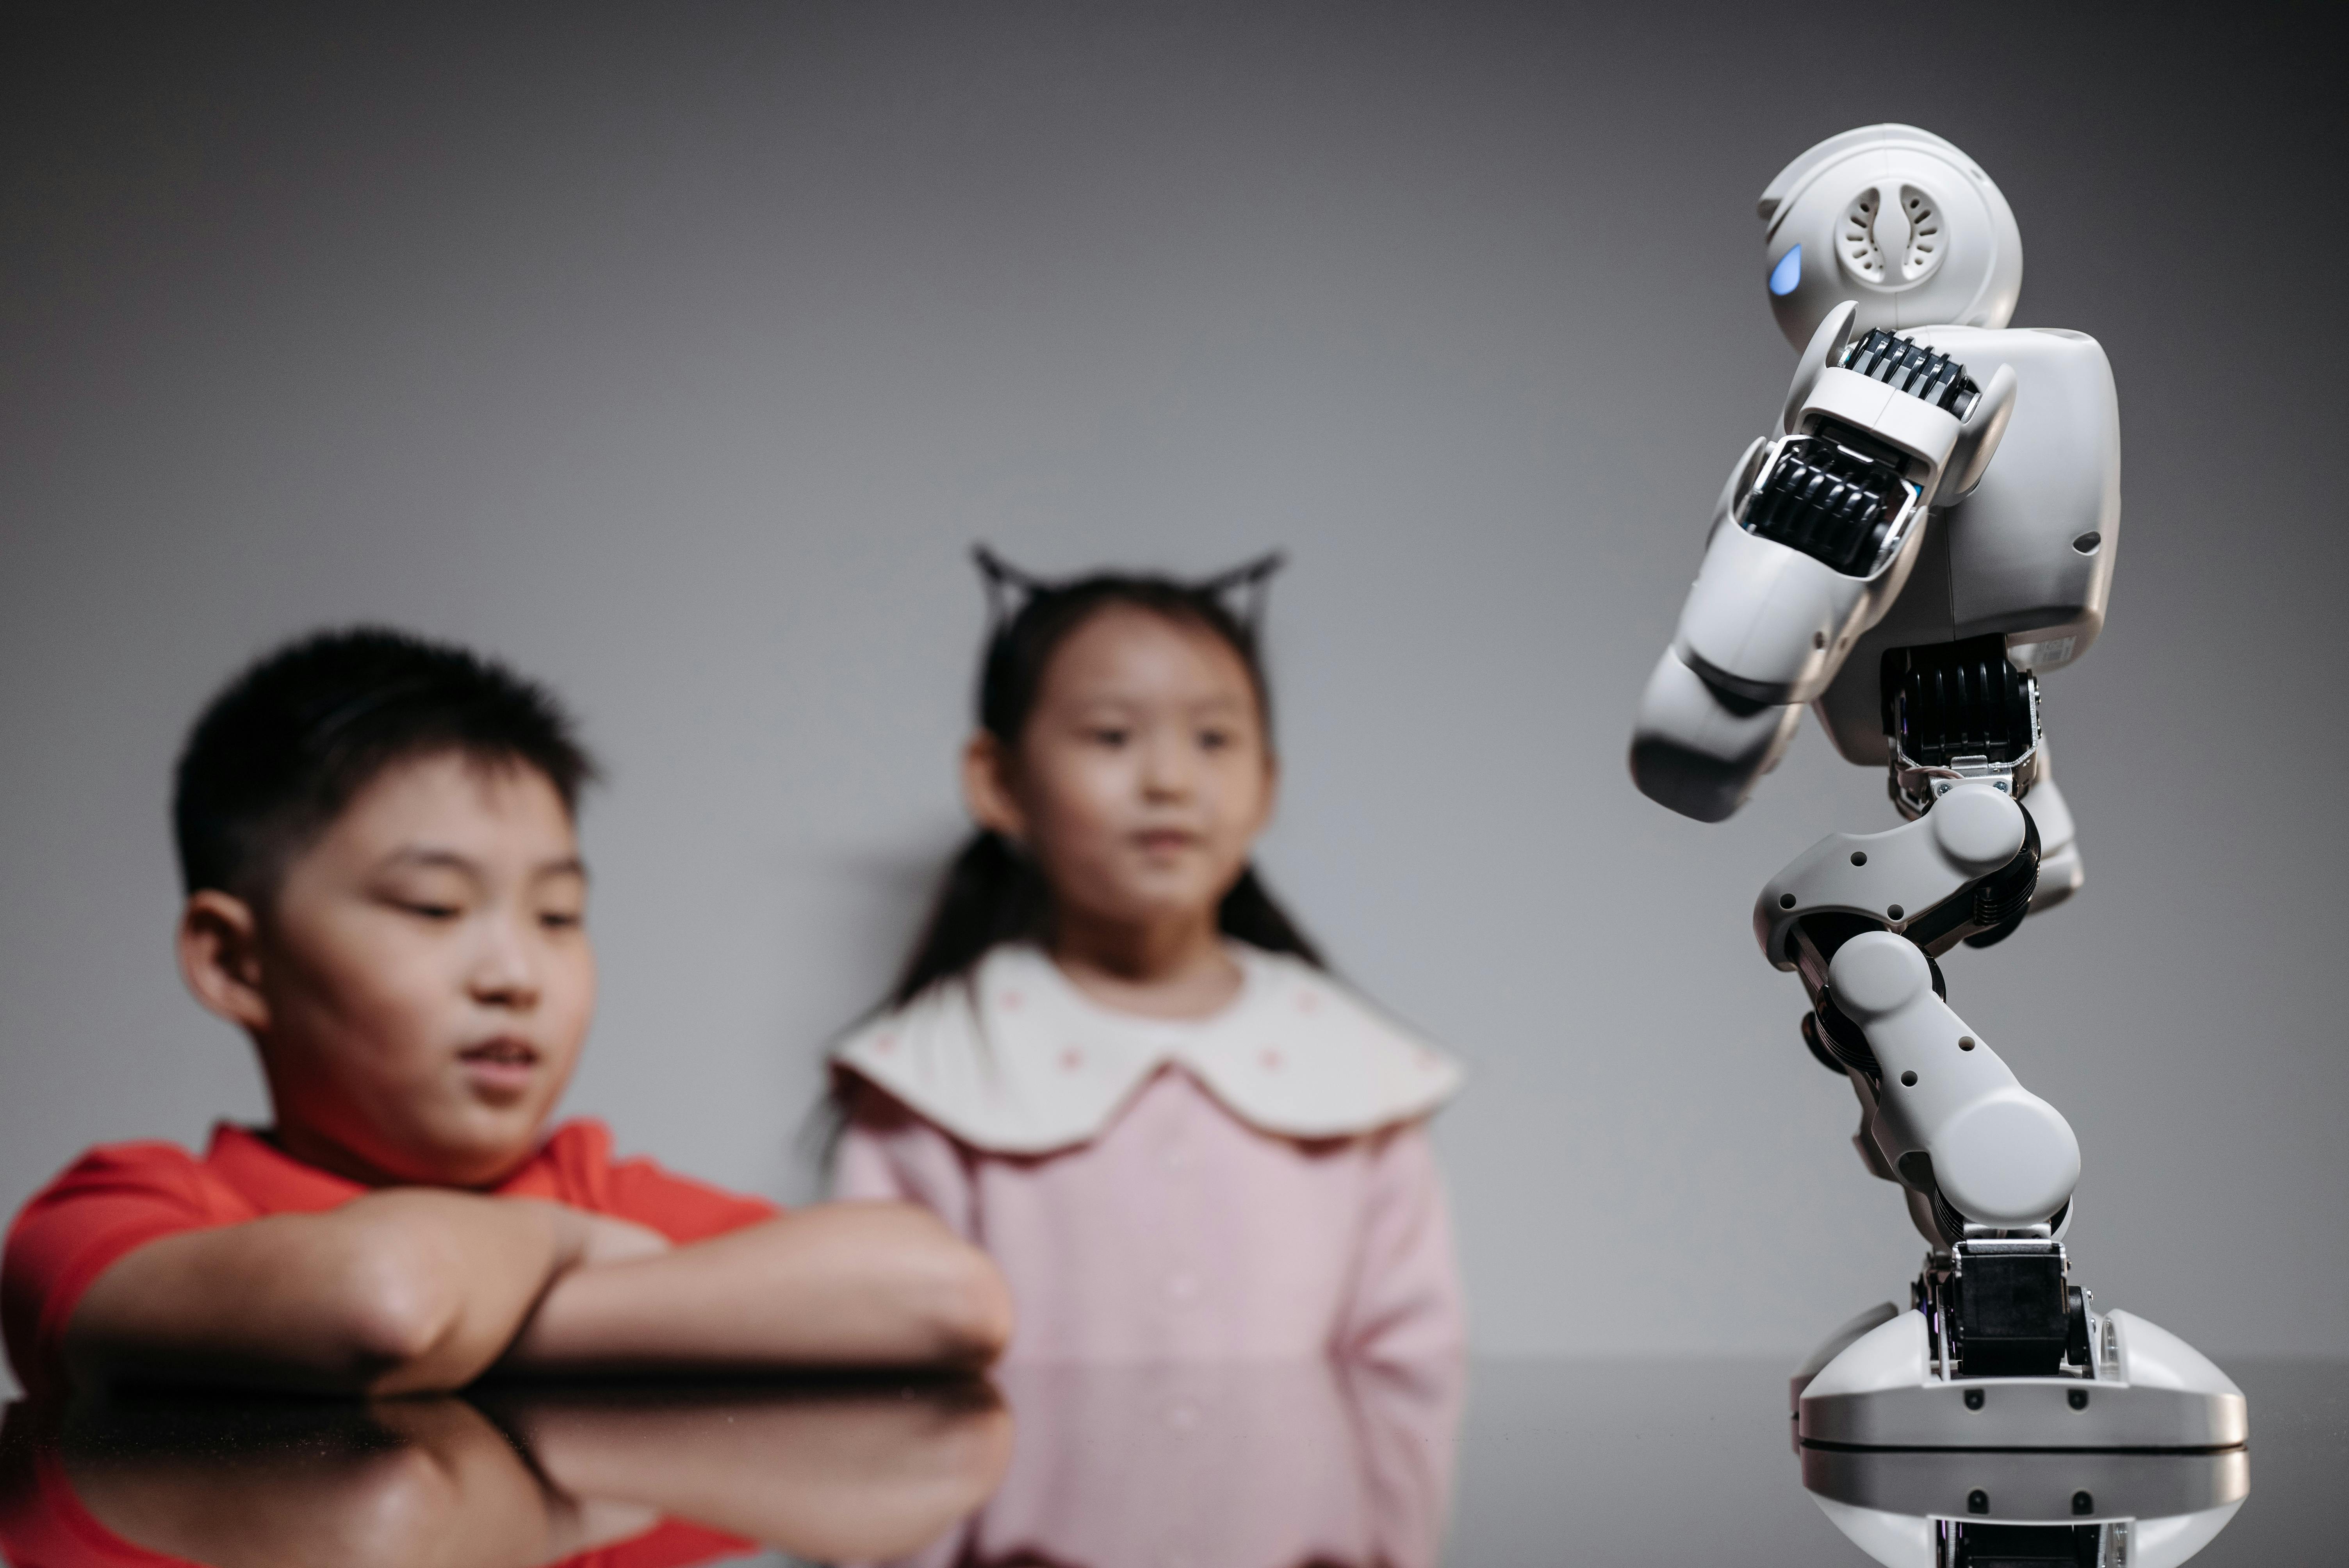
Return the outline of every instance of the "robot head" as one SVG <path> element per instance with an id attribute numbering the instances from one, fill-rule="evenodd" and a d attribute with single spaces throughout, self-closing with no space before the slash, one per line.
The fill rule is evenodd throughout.
<path id="1" fill-rule="evenodd" d="M 1937 324 L 2002 328 L 2017 305 L 2023 264 L 2019 229 L 2004 197 L 1983 171 L 1954 144 L 1918 128 L 1890 123 L 1857 128 L 1820 142 L 1789 163 L 1768 186 L 1756 209 L 1765 226 L 1765 265 L 1772 306 L 1781 332 L 1799 349 L 1832 307 L 1847 298 L 1857 301 L 1857 328 L 1900 329 Z"/>

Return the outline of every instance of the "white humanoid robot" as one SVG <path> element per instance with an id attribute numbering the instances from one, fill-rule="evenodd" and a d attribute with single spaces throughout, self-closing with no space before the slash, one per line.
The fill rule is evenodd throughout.
<path id="1" fill-rule="evenodd" d="M 1630 759 L 1638 787 L 1664 806 L 1707 822 L 1727 818 L 1777 760 L 1808 705 L 1847 760 L 1885 769 L 1904 827 L 1823 840 L 1769 882 L 1754 908 L 1754 933 L 1771 963 L 1800 975 L 1813 1006 L 1802 1027 L 1811 1053 L 1855 1088 L 1864 1114 L 1856 1146 L 1871 1173 L 1899 1184 L 1930 1249 L 1909 1312 L 1880 1306 L 1840 1330 L 1796 1377 L 1798 1441 L 1824 1449 L 2233 1449 L 2247 1434 L 2243 1396 L 2211 1363 L 2174 1336 L 2123 1311 L 2099 1315 L 2069 1279 L 2063 1242 L 2081 1161 L 2073 1130 L 1947 1003 L 1938 958 L 1960 944 L 1984 947 L 2081 886 L 2072 818 L 2049 776 L 2037 680 L 2085 655 L 2102 626 L 2119 524 L 2117 401 L 2104 351 L 2076 331 L 2009 328 L 2023 270 L 2019 231 L 2001 191 L 1960 149 L 1914 127 L 1878 124 L 1822 141 L 1780 172 L 1761 198 L 1769 291 L 1779 327 L 1802 351 L 1775 433 L 1754 441 L 1731 469 L 1676 634 L 1644 690 Z"/>

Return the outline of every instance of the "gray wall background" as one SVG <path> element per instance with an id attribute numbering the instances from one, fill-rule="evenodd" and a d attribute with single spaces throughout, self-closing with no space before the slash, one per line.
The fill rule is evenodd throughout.
<path id="1" fill-rule="evenodd" d="M 2338 1354 L 2349 1324 L 2344 1120 L 2341 615 L 2340 123 L 2315 27 L 2235 10 L 2222 29 L 2079 7 L 1892 8 L 1846 37 L 1762 10 L 1444 5 L 789 5 L 18 8 L 0 59 L 0 1204 L 11 1209 L 84 1145 L 263 1115 L 245 1047 L 182 996 L 171 964 L 166 771 L 193 709 L 242 660 L 314 624 L 380 618 L 491 648 L 567 693 L 613 772 L 585 817 L 606 989 L 570 1109 L 608 1117 L 624 1144 L 712 1180 L 801 1198 L 821 1044 L 876 994 L 960 821 L 951 779 L 981 617 L 970 541 L 1050 572 L 1114 562 L 1197 571 L 1285 545 L 1271 622 L 1288 793 L 1263 859 L 1350 976 L 1471 1059 L 1472 1088 L 1441 1121 L 1482 1348 L 1499 1352 L 1795 1352 L 1855 1309 L 1901 1289 L 1922 1245 L 1847 1148 L 1856 1107 L 1798 1044 L 1799 988 L 1756 956 L 1745 920 L 1760 882 L 1824 831 L 1892 825 L 1878 777 L 1837 764 L 1814 728 L 1741 818 L 1706 830 L 1641 800 L 1620 759 L 1640 681 L 1668 634 L 1724 469 L 1775 413 L 1790 358 L 1765 311 L 1754 198 L 1785 159 L 1847 125 L 1908 118 L 1956 139 L 2002 182 L 2024 227 L 2023 323 L 2082 328 L 2104 340 L 2123 388 L 2127 513 L 2113 620 L 2093 658 L 2052 680 L 2046 704 L 2091 872 L 2086 896 L 1999 950 L 1951 961 L 1952 999 L 2077 1126 L 2088 1161 L 2073 1243 L 2087 1284 L 2222 1354 Z"/>

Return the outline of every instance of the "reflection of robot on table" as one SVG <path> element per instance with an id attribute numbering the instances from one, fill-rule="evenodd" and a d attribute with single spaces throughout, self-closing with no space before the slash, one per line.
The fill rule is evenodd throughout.
<path id="1" fill-rule="evenodd" d="M 1843 1533 L 1887 1568 L 1984 1568 L 1991 1564 L 2045 1564 L 2049 1568 L 2168 1568 L 2195 1555 L 2230 1522 L 2249 1491 L 2249 1456 L 2240 1446 L 2212 1452 L 2173 1451 L 2162 1453 L 1862 1450 L 1810 1447 L 1802 1455 L 1804 1485 Z"/>
<path id="2" fill-rule="evenodd" d="M 1643 692 L 1630 761 L 1639 788 L 1663 805 L 1706 822 L 1728 818 L 1778 758 L 1808 705 L 1847 760 L 1884 768 L 1904 827 L 1825 839 L 1769 882 L 1754 910 L 1755 934 L 1773 965 L 1800 975 L 1812 1006 L 1802 1030 L 1812 1055 L 1852 1083 L 1863 1110 L 1856 1147 L 1871 1173 L 1899 1184 L 1930 1249 L 1908 1313 L 1883 1306 L 1846 1326 L 1797 1376 L 1800 1439 L 1819 1449 L 2223 1449 L 2244 1441 L 2241 1393 L 2189 1346 L 2128 1313 L 2096 1314 L 2069 1276 L 2064 1242 L 2081 1161 L 2073 1130 L 1948 1004 L 1939 959 L 1960 944 L 1990 946 L 2082 885 L 2072 817 L 2049 774 L 2038 679 L 2085 655 L 2101 628 L 2118 537 L 2118 420 L 2112 375 L 2099 345 L 2075 331 L 2008 328 L 2022 277 L 2020 233 L 1999 190 L 1958 148 L 1921 129 L 1883 124 L 1830 138 L 1788 165 L 1761 198 L 1773 310 L 1801 355 L 1775 433 L 1754 442 L 1731 470 L 1675 636 Z"/>

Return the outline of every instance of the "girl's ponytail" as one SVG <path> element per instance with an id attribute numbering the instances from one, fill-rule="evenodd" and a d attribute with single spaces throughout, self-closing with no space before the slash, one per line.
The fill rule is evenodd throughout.
<path id="1" fill-rule="evenodd" d="M 901 1006 L 938 981 L 966 974 L 988 950 L 1001 943 L 1042 937 L 1050 914 L 1050 892 L 1034 861 L 998 832 L 979 829 L 966 841 L 948 865 L 924 928 L 887 995 L 886 1006 Z"/>
<path id="2" fill-rule="evenodd" d="M 1266 951 L 1292 955 L 1319 969 L 1327 965 L 1317 947 L 1267 890 L 1251 861 L 1221 902 L 1218 911 L 1218 928 L 1226 934 Z"/>

